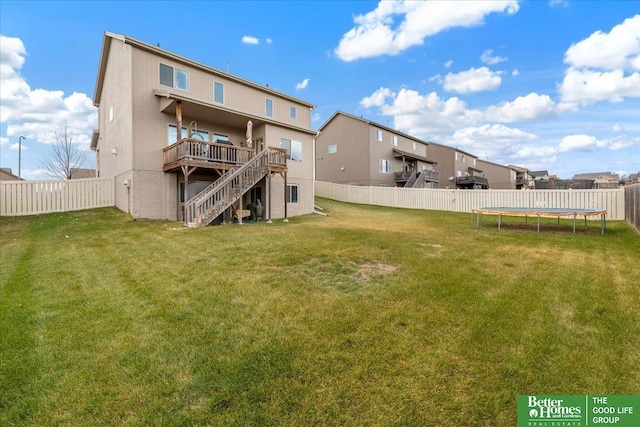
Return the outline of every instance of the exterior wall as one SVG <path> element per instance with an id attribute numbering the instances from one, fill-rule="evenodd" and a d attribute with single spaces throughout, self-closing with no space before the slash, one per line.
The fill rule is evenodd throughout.
<path id="1" fill-rule="evenodd" d="M 163 150 L 168 144 L 168 126 L 177 124 L 175 114 L 162 110 L 173 111 L 175 100 L 157 96 L 153 90 L 170 91 L 195 101 L 187 109 L 183 109 L 183 128 L 196 118 L 198 130 L 207 130 L 211 141 L 213 133 L 226 135 L 235 146 L 245 141 L 246 124 L 250 115 L 264 118 L 264 122 L 254 119 L 253 139 L 262 138 L 265 145 L 279 147 L 281 137 L 302 142 L 303 160 L 299 162 L 289 162 L 288 180 L 303 186 L 307 199 L 301 200 L 288 215 L 304 214 L 313 212 L 313 134 L 310 129 L 311 115 L 310 104 L 297 100 L 205 66 L 129 39 L 125 42 L 112 37 L 106 64 L 100 100 L 100 128 L 97 147 L 100 176 L 115 176 L 116 206 L 136 217 L 178 220 L 178 181 L 185 179 L 180 174 L 163 172 Z M 159 84 L 159 63 L 188 72 L 189 88 L 186 92 Z M 224 84 L 224 103 L 214 103 L 214 81 Z M 266 117 L 265 98 L 273 100 L 273 117 Z M 271 121 L 280 121 L 286 125 L 270 124 Z M 295 117 L 291 117 L 291 106 L 295 107 Z M 302 131 L 293 130 L 285 125 L 297 127 Z M 110 110 L 115 116 L 109 121 Z M 117 155 L 112 154 L 112 148 L 116 149 Z"/>
<path id="2" fill-rule="evenodd" d="M 455 150 L 454 148 L 438 144 L 430 143 L 427 148 L 427 157 L 437 162 L 437 164 L 434 168 L 439 174 L 439 183 L 438 188 L 455 188 L 455 183 L 449 180 L 452 176 L 455 180 L 456 175 L 457 177 L 455 158 Z"/>
<path id="3" fill-rule="evenodd" d="M 370 185 L 370 136 L 369 125 L 365 122 L 338 113 L 316 138 L 316 179 L 322 181 L 349 184 Z M 337 145 L 337 153 L 329 154 L 328 149 L 331 145 Z"/>
<path id="4" fill-rule="evenodd" d="M 494 163 L 481 160 L 482 159 L 477 159 L 477 168 L 483 171 L 489 183 L 490 188 L 495 189 L 516 189 L 516 172 L 511 168 Z"/>

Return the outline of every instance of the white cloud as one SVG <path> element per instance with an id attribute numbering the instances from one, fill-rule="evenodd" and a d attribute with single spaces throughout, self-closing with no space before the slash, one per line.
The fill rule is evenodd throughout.
<path id="1" fill-rule="evenodd" d="M 626 77 L 622 70 L 616 70 L 603 72 L 588 70 L 578 70 L 570 67 L 566 72 L 563 80 L 559 88 L 562 101 L 570 103 L 578 103 L 584 105 L 600 101 L 620 102 L 625 98 L 636 97 L 640 97 L 640 73 L 634 73 Z"/>
<path id="2" fill-rule="evenodd" d="M 616 132 L 620 132 L 624 130 L 624 127 L 618 123 L 616 123 L 611 127 L 612 131 Z"/>
<path id="3" fill-rule="evenodd" d="M 296 84 L 295 87 L 296 90 L 305 89 L 308 85 L 310 80 L 308 77 L 301 82 Z"/>
<path id="4" fill-rule="evenodd" d="M 321 117 L 319 113 L 318 114 L 317 112 L 313 114 L 311 119 L 313 123 L 314 122 L 319 122 L 321 121 Z"/>
<path id="5" fill-rule="evenodd" d="M 449 73 L 444 77 L 443 88 L 448 91 L 462 94 L 497 89 L 501 84 L 502 80 L 500 76 L 500 72 L 494 72 L 485 67 L 474 68 L 455 74 Z"/>
<path id="6" fill-rule="evenodd" d="M 561 152 L 574 151 L 592 151 L 602 147 L 606 146 L 606 141 L 599 141 L 596 137 L 588 135 L 580 134 L 575 135 L 569 135 L 564 137 L 558 146 L 558 150 Z"/>
<path id="7" fill-rule="evenodd" d="M 365 108 L 378 107 L 380 115 L 393 116 L 396 127 L 412 135 L 423 138 L 432 138 L 443 137 L 446 133 L 465 128 L 477 126 L 487 122 L 496 123 L 510 123 L 532 121 L 551 116 L 556 113 L 556 106 L 549 96 L 533 93 L 496 106 L 490 106 L 484 109 L 470 109 L 463 100 L 457 97 L 443 99 L 435 92 L 422 95 L 418 92 L 404 87 L 397 94 L 388 88 L 381 87 L 368 97 L 363 98 L 360 102 L 360 106 Z"/>
<path id="8" fill-rule="evenodd" d="M 382 87 L 376 91 L 368 97 L 363 98 L 360 102 L 360 105 L 365 108 L 369 108 L 375 106 L 380 107 L 386 104 L 386 98 L 392 98 L 396 95 L 388 88 L 384 88 Z"/>
<path id="9" fill-rule="evenodd" d="M 540 95 L 536 93 L 531 93 L 527 95 L 518 97 L 512 102 L 506 102 L 499 106 L 490 106 L 486 111 L 486 119 L 490 121 L 511 123 L 516 122 L 529 121 L 549 117 L 555 114 L 556 110 L 555 104 L 548 95 Z"/>
<path id="10" fill-rule="evenodd" d="M 264 41 L 268 44 L 274 43 L 272 42 L 274 41 L 270 38 L 268 38 Z"/>
<path id="11" fill-rule="evenodd" d="M 486 49 L 482 54 L 480 58 L 482 62 L 487 63 L 485 64 L 493 65 L 502 62 L 509 60 L 505 57 L 496 56 L 492 56 L 493 52 L 493 49 Z"/>
<path id="12" fill-rule="evenodd" d="M 640 136 L 636 137 L 631 137 L 624 135 L 620 135 L 606 142 L 611 150 L 616 151 L 627 148 L 631 147 L 636 146 L 640 147 Z"/>
<path id="13" fill-rule="evenodd" d="M 16 151 L 21 149 L 23 151 L 28 150 L 28 147 L 24 144 L 23 143 L 21 148 L 19 143 L 14 143 L 9 146 L 9 149 L 13 150 L 17 150 Z"/>
<path id="14" fill-rule="evenodd" d="M 259 39 L 255 37 L 246 35 L 242 37 L 241 42 L 247 44 L 258 45 L 259 43 Z"/>
<path id="15" fill-rule="evenodd" d="M 1 136 L 0 137 L 0 147 L 2 147 L 6 146 L 10 142 L 9 138 Z"/>
<path id="16" fill-rule="evenodd" d="M 610 70 L 634 68 L 638 69 L 637 64 L 640 53 L 640 15 L 636 15 L 615 26 L 608 34 L 598 30 L 587 38 L 571 46 L 565 53 L 565 62 L 574 68 L 598 68 L 606 70 Z"/>
<path id="17" fill-rule="evenodd" d="M 0 84 L 2 88 L 0 92 L 0 102 L 2 106 L 0 110 L 0 123 L 8 123 L 6 133 L 8 137 L 23 135 L 30 141 L 35 141 L 49 143 L 55 141 L 55 132 L 63 128 L 66 122 L 68 128 L 76 135 L 75 142 L 89 145 L 93 129 L 97 126 L 97 110 L 93 105 L 92 100 L 85 94 L 76 92 L 66 97 L 63 91 L 40 89 L 32 89 L 21 75 L 20 70 L 27 54 L 23 44 L 19 39 L 0 35 L 0 43 L 2 47 L 2 53 L 0 57 Z"/>
<path id="18" fill-rule="evenodd" d="M 514 69 L 511 74 L 515 77 L 519 75 L 520 73 L 518 69 Z"/>
<path id="19" fill-rule="evenodd" d="M 356 26 L 343 35 L 335 52 L 340 59 L 347 62 L 359 59 L 384 55 L 395 55 L 413 46 L 423 44 L 425 38 L 438 33 L 449 28 L 483 25 L 485 16 L 492 13 L 505 12 L 512 14 L 516 13 L 519 8 L 517 1 L 469 2 L 463 7 L 456 1 L 421 2 L 405 1 L 380 1 L 375 9 L 367 14 L 354 17 L 354 22 Z M 396 26 L 394 20 L 401 16 L 401 22 Z"/>
<path id="20" fill-rule="evenodd" d="M 444 65 L 445 68 L 450 68 L 452 66 L 453 62 L 453 60 L 449 60 L 445 62 Z"/>
<path id="21" fill-rule="evenodd" d="M 635 15 L 612 28 L 608 34 L 598 31 L 592 33 L 589 37 L 574 44 L 567 49 L 564 60 L 569 65 L 559 89 L 563 103 L 579 105 L 586 105 L 600 101 L 619 102 L 627 98 L 635 98 L 640 97 L 640 15 Z"/>
<path id="22" fill-rule="evenodd" d="M 568 0 L 550 0 L 549 2 L 549 6 L 552 7 L 560 7 L 560 6 L 564 7 L 568 7 L 569 6 L 568 2 L 569 4 Z"/>

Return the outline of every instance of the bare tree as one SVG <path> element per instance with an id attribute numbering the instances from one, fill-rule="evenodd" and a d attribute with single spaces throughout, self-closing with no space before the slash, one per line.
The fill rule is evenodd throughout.
<path id="1" fill-rule="evenodd" d="M 73 142 L 74 135 L 68 128 L 66 122 L 62 130 L 55 132 L 55 142 L 51 145 L 51 149 L 47 158 L 41 162 L 41 168 L 45 170 L 45 173 L 52 177 L 64 179 L 71 179 L 72 175 L 72 169 L 82 168 L 87 161 L 86 153 L 79 148 L 78 144 Z"/>

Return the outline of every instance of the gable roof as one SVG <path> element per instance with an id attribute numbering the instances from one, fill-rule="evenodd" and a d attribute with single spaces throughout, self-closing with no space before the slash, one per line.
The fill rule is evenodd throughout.
<path id="1" fill-rule="evenodd" d="M 320 133 L 336 116 L 341 115 L 354 119 L 375 127 L 380 128 L 392 133 L 423 144 L 428 145 L 431 143 L 418 138 L 410 135 L 389 127 L 370 120 L 366 119 L 361 116 L 360 117 L 341 111 L 336 111 L 318 130 Z"/>
<path id="2" fill-rule="evenodd" d="M 295 102 L 306 106 L 311 109 L 315 108 L 315 105 L 306 101 L 296 98 L 286 94 L 241 78 L 195 61 L 160 48 L 127 36 L 105 31 L 102 46 L 93 100 L 94 106 L 99 106 L 105 72 L 111 44 L 114 40 L 118 40 L 124 43 L 174 61 L 179 62 L 215 75 L 221 76 L 225 78 L 236 82 Z"/>

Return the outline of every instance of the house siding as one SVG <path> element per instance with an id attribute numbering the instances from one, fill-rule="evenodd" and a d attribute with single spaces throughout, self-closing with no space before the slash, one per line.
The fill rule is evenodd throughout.
<path id="1" fill-rule="evenodd" d="M 313 212 L 313 133 L 310 129 L 311 105 L 186 59 L 125 37 L 105 35 L 105 46 L 109 45 L 108 52 L 101 60 L 105 61 L 103 81 L 98 83 L 102 90 L 95 98 L 99 102 L 100 126 L 97 147 L 100 176 L 114 176 L 116 180 L 116 206 L 135 217 L 176 220 L 180 217 L 178 203 L 179 182 L 185 180 L 181 173 L 163 173 L 163 150 L 168 144 L 168 125 L 176 125 L 175 99 L 158 95 L 159 92 L 178 94 L 192 100 L 183 111 L 183 127 L 188 127 L 193 119 L 199 130 L 208 130 L 210 142 L 214 133 L 226 135 L 233 144 L 238 146 L 245 141 L 246 124 L 250 117 L 255 118 L 253 140 L 262 139 L 265 146 L 280 147 L 280 137 L 302 142 L 303 159 L 299 162 L 288 161 L 288 181 L 300 185 L 300 202 L 289 208 L 288 216 L 306 214 Z M 159 79 L 159 63 L 186 71 L 189 76 L 189 90 L 183 91 L 161 85 Z M 224 84 L 224 102 L 220 104 L 214 102 L 214 81 Z M 277 199 L 284 203 L 284 185 L 272 187 L 272 202 L 275 208 Z M 274 115 L 271 119 L 265 116 L 265 98 L 273 99 Z M 272 211 L 273 218 L 284 217 L 283 206 L 280 211 Z M 290 116 L 290 106 L 296 107 L 296 118 Z M 109 112 L 113 105 L 114 119 L 109 123 Z M 117 150 L 117 155 L 111 154 L 112 147 Z M 124 185 L 127 179 L 130 186 Z"/>

